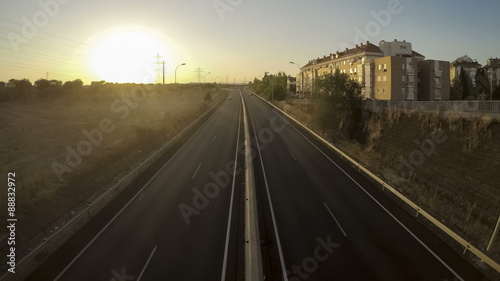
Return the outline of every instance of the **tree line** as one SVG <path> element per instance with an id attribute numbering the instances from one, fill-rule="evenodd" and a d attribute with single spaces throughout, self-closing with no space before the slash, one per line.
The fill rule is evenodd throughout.
<path id="1" fill-rule="evenodd" d="M 488 74 L 484 68 L 478 68 L 478 69 L 474 77 L 470 77 L 467 73 L 462 67 L 460 70 L 459 75 L 454 79 L 450 94 L 450 100 L 500 100 L 500 86 L 492 86 L 488 78 Z"/>
<path id="2" fill-rule="evenodd" d="M 29 79 L 23 78 L 25 79 L 11 79 L 7 82 L 0 81 L 0 101 L 23 100 L 34 97 L 50 97 L 68 93 L 75 93 L 80 91 L 83 86 L 83 81 L 79 79 L 63 82 L 59 80 L 38 79 L 32 84 Z"/>
<path id="3" fill-rule="evenodd" d="M 277 74 L 269 74 L 266 72 L 263 77 L 262 80 L 255 78 L 254 81 L 249 83 L 249 88 L 258 93 L 262 95 L 269 101 L 274 100 L 283 100 L 286 98 L 287 90 L 287 81 L 288 77 L 284 72 L 280 72 Z"/>

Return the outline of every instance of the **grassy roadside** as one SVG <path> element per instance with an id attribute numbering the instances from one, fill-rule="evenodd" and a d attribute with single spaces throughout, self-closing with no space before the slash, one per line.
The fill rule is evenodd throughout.
<path id="1" fill-rule="evenodd" d="M 499 170 L 500 148 L 500 124 L 492 121 L 489 117 L 465 119 L 450 115 L 439 114 L 405 113 L 401 111 L 393 110 L 381 114 L 364 112 L 366 142 L 362 144 L 350 141 L 340 126 L 336 130 L 327 130 L 325 137 L 350 156 L 389 183 L 456 232 L 484 252 L 494 230 L 500 210 Z M 314 118 L 314 105 L 295 100 L 294 102 L 284 101 L 274 103 L 316 132 L 321 132 Z M 498 238 L 487 254 L 498 262 L 500 258 L 500 242 Z M 479 266 L 488 271 L 489 267 L 477 259 L 473 258 Z M 442 141 L 435 142 L 427 141 L 438 135 Z M 410 169 L 402 163 L 411 162 Z"/>
<path id="2" fill-rule="evenodd" d="M 16 191 L 17 205 L 17 238 L 18 248 L 26 245 L 55 222 L 74 211 L 80 205 L 84 205 L 91 196 L 129 172 L 136 163 L 176 135 L 223 95 L 224 90 L 215 87 L 185 86 L 132 86 L 112 88 L 103 91 L 18 102 L 8 102 L 0 103 L 0 154 L 2 163 L 0 174 L 5 175 L 9 172 L 16 172 L 17 187 Z M 0 239 L 2 246 L 7 236 L 6 229 L 2 229 Z M 0 194 L 3 199 L 6 191 L 2 188 Z M 3 211 L 0 217 L 3 221 L 6 215 Z M 207 100 L 207 94 L 211 95 L 211 100 Z"/>

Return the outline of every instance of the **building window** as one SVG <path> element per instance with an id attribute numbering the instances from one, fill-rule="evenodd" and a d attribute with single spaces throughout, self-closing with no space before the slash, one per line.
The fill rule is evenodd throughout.
<path id="1" fill-rule="evenodd" d="M 406 89 L 404 88 L 402 88 L 402 94 L 405 95 L 406 93 Z"/>
<path id="2" fill-rule="evenodd" d="M 377 76 L 377 81 L 380 82 L 381 82 L 381 76 Z"/>
<path id="3" fill-rule="evenodd" d="M 382 65 L 380 65 L 382 64 L 378 65 L 378 70 L 381 70 L 382 69 Z"/>
<path id="4" fill-rule="evenodd" d="M 405 83 L 406 81 L 406 76 L 403 75 L 402 78 L 402 82 Z"/>
<path id="5" fill-rule="evenodd" d="M 387 80 L 387 76 L 383 76 L 383 82 L 386 82 Z"/>
<path id="6" fill-rule="evenodd" d="M 384 71 L 388 70 L 387 69 L 387 64 L 384 64 Z"/>
<path id="7" fill-rule="evenodd" d="M 402 64 L 402 69 L 405 70 L 405 64 Z"/>

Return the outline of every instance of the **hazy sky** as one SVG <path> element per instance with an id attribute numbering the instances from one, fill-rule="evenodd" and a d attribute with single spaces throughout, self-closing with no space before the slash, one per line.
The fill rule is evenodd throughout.
<path id="1" fill-rule="evenodd" d="M 294 61 L 303 66 L 311 59 L 341 50 L 347 46 L 367 39 L 376 44 L 381 40 L 406 40 L 412 42 L 413 49 L 429 58 L 452 61 L 465 53 L 483 65 L 490 56 L 500 57 L 500 0 L 442 0 L 380 0 L 370 1 L 352 0 L 348 1 L 304 0 L 164 0 L 160 1 L 76 0 L 0 0 L 0 82 L 13 78 L 28 78 L 32 81 L 47 77 L 64 81 L 82 78 L 86 84 L 94 80 L 146 82 L 155 80 L 155 56 L 158 52 L 166 62 L 166 83 L 174 83 L 174 69 L 181 63 L 188 63 L 177 70 L 178 82 L 197 82 L 195 70 L 200 67 L 207 82 L 212 82 L 216 79 L 242 82 L 261 76 L 265 71 L 272 72 L 284 71 L 294 76 L 299 67 L 288 63 Z"/>

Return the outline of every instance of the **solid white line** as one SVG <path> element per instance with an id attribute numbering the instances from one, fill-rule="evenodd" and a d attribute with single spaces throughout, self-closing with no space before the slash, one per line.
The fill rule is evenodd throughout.
<path id="1" fill-rule="evenodd" d="M 433 251 L 410 230 L 398 219 L 387 209 L 378 201 L 364 188 L 355 180 L 344 170 L 334 161 L 329 157 L 311 141 L 304 135 L 294 126 L 291 126 L 301 135 L 312 145 L 332 163 L 340 170 L 350 179 L 363 191 L 391 217 L 409 233 L 413 237 L 446 268 L 461 281 L 465 280 L 459 275 L 444 261 Z M 284 120 L 284 118 L 279 114 L 277 114 L 280 118 Z"/>
<path id="2" fill-rule="evenodd" d="M 233 177 L 231 193 L 231 197 L 229 209 L 228 224 L 227 223 L 226 237 L 224 254 L 222 272 L 221 281 L 225 281 L 226 276 L 228 252 L 229 244 L 230 231 L 231 225 L 232 212 L 233 208 L 234 194 L 235 187 L 236 173 L 238 157 L 240 133 L 241 119 L 241 115 L 239 112 L 237 142 L 235 156 L 235 163 L 233 173 Z"/>
<path id="3" fill-rule="evenodd" d="M 157 246 L 155 246 L 155 247 L 151 253 L 139 276 L 137 280 L 135 281 L 140 281 L 149 263 L 157 248 Z"/>
<path id="4" fill-rule="evenodd" d="M 288 276 L 285 265 L 284 258 L 282 251 L 282 248 L 277 227 L 275 216 L 273 209 L 274 209 L 273 206 L 270 194 L 267 178 L 261 153 L 259 142 L 258 141 L 256 142 L 257 146 L 257 152 L 258 150 L 261 165 L 265 184 L 269 203 L 270 206 L 271 216 L 275 232 L 276 241 L 280 260 L 281 265 L 282 269 L 283 281 L 288 281 Z M 248 110 L 248 112 L 251 122 L 255 133 L 257 131 L 256 130 L 254 122 L 250 110 Z"/>
<path id="5" fill-rule="evenodd" d="M 290 153 L 294 160 L 296 160 L 296 158 L 290 149 L 288 149 L 289 153 Z"/>
<path id="6" fill-rule="evenodd" d="M 346 233 L 338 221 L 335 217 L 326 203 L 324 203 L 325 206 L 328 211 L 333 218 L 340 229 L 344 235 L 346 238 L 347 236 L 347 234 Z"/>
<path id="7" fill-rule="evenodd" d="M 202 163 L 200 163 L 197 168 L 194 174 L 193 173 L 192 179 L 194 179 L 198 172 L 200 168 Z"/>
<path id="8" fill-rule="evenodd" d="M 76 261 L 97 239 L 115 220 L 134 200 L 135 198 L 139 196 L 142 192 L 153 180 L 180 152 L 200 130 L 204 127 L 207 122 L 215 116 L 216 112 L 208 118 L 203 124 L 181 147 L 158 171 L 158 172 L 154 174 L 148 182 L 136 193 L 134 197 L 130 199 L 124 207 L 104 226 L 96 235 L 79 253 L 60 273 L 53 281 L 57 281 Z M 221 107 L 216 110 L 219 111 Z"/>
<path id="9" fill-rule="evenodd" d="M 213 140 L 212 138 L 212 142 L 216 139 L 217 135 L 214 135 Z"/>

